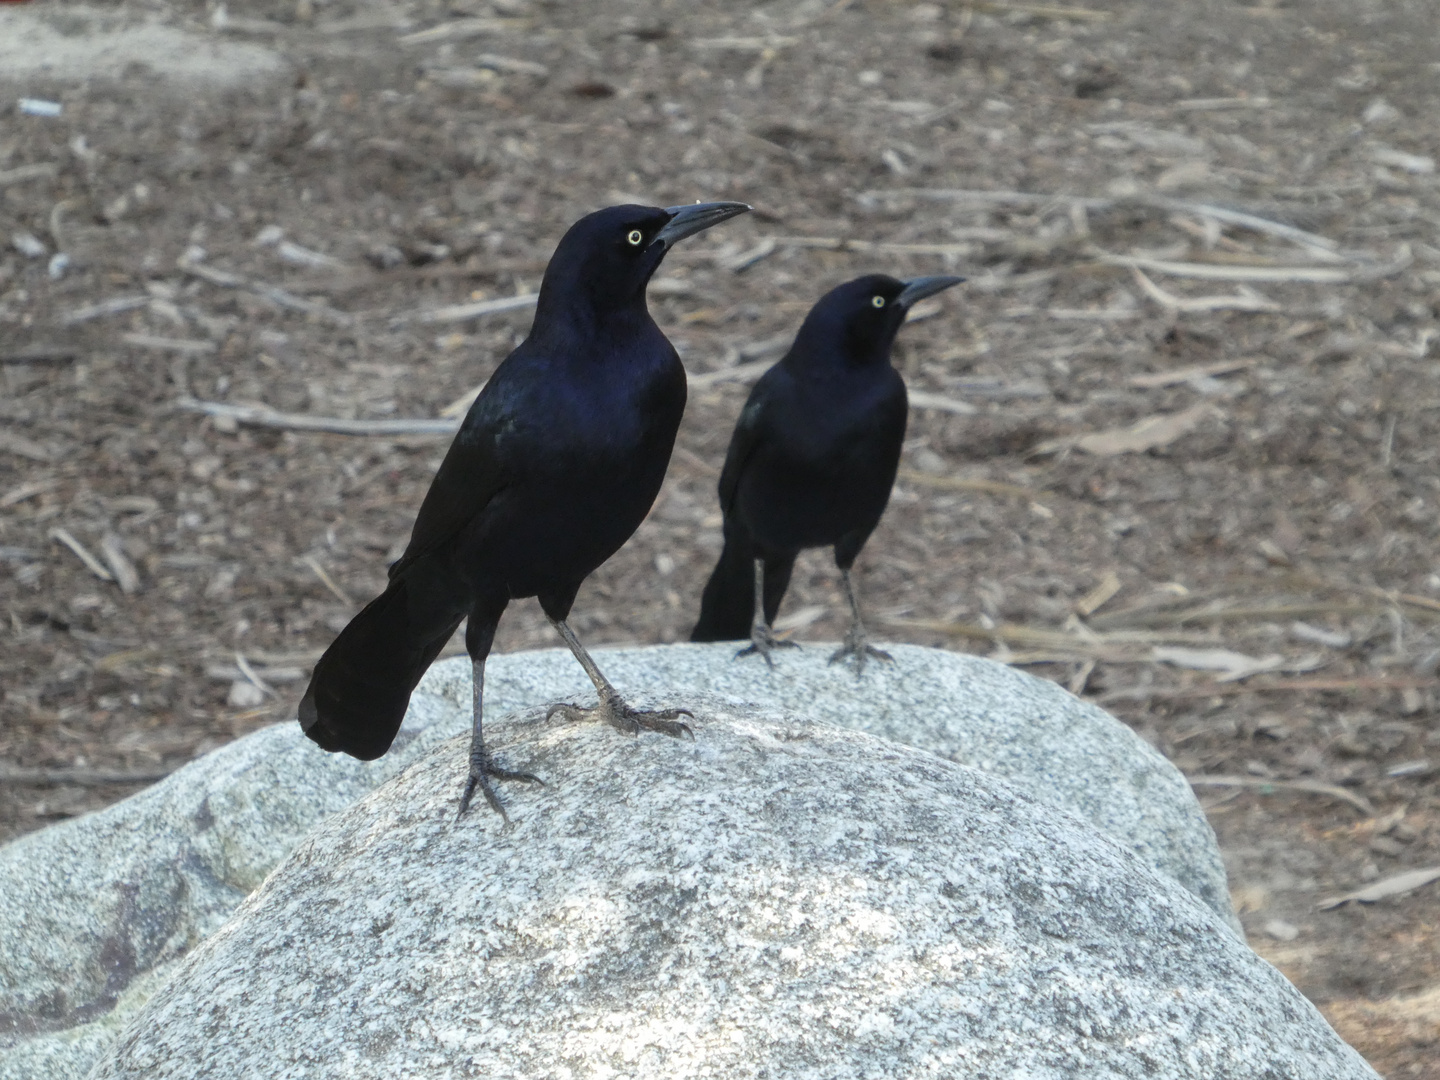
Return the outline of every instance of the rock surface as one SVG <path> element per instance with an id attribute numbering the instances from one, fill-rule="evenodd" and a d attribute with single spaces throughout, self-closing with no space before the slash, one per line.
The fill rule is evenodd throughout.
<path id="1" fill-rule="evenodd" d="M 316 823 L 355 801 L 447 737 L 468 728 L 469 664 L 460 658 L 436 664 L 415 693 L 403 733 L 390 754 L 370 763 L 318 752 L 293 723 L 278 724 L 203 757 L 147 791 L 101 812 L 44 829 L 0 848 L 0 1038 L 0 1080 L 80 1077 L 183 953 L 212 933 Z M 861 679 L 826 662 L 828 648 L 784 651 L 772 672 L 761 662 L 733 661 L 733 645 L 674 645 L 660 648 L 603 649 L 596 654 L 609 677 L 636 701 L 702 691 L 864 730 L 986 770 L 1090 820 L 1234 923 L 1215 839 L 1183 777 L 1124 724 L 1044 681 L 980 658 L 903 645 L 892 648 L 897 664 L 871 665 Z M 549 700 L 593 700 L 593 690 L 568 651 L 551 649 L 492 657 L 487 669 L 487 721 Z"/>
<path id="2" fill-rule="evenodd" d="M 468 728 L 469 666 L 463 658 L 436 664 L 416 692 L 401 738 L 389 755 L 371 764 L 320 752 L 289 722 L 237 741 L 187 766 L 162 783 L 99 813 L 54 826 L 0 848 L 0 1080 L 78 1079 L 184 953 L 213 932 L 315 823 L 350 805 L 445 738 Z M 772 672 L 762 662 L 733 661 L 734 646 L 721 644 L 599 650 L 597 660 L 617 686 L 639 702 L 705 692 L 872 732 L 993 773 L 1092 822 L 1194 892 L 1232 924 L 1224 873 L 1212 833 L 1182 776 L 1124 725 L 1049 683 L 980 658 L 909 646 L 893 646 L 894 665 L 871 665 L 862 678 L 827 664 L 825 648 L 784 651 Z M 568 651 L 552 650 L 492 657 L 487 669 L 487 723 L 513 711 L 560 699 L 593 700 L 593 691 Z"/>
<path id="3" fill-rule="evenodd" d="M 456 820 L 454 786 L 464 767 L 464 738 L 445 742 L 384 788 L 319 826 L 220 931 L 195 950 L 94 1069 L 94 1080 L 127 1077 L 598 1077 L 1069 1077 L 1335 1080 L 1376 1076 L 1290 984 L 1243 945 L 1211 909 L 1093 827 L 984 773 L 854 731 L 711 701 L 696 709 L 694 741 L 627 737 L 607 728 L 522 717 L 494 727 L 494 746 L 512 765 L 545 774 L 547 788 L 507 788 L 514 827 L 489 814 Z"/>
<path id="4" fill-rule="evenodd" d="M 420 738 L 407 734 L 398 754 L 370 763 L 316 752 L 293 723 L 265 729 L 196 760 L 160 783 L 102 811 L 24 836 L 0 848 L 0 1069 L 0 1080 L 65 1080 L 82 1077 L 125 1022 L 164 979 L 174 962 L 224 923 L 238 905 L 319 820 L 349 806 L 400 771 L 416 752 L 441 740 L 440 724 Z M 437 698 L 417 698 L 417 723 L 429 709 L 449 708 Z"/>
<path id="5" fill-rule="evenodd" d="M 861 677 L 828 662 L 829 647 L 780 651 L 773 671 L 756 657 L 734 660 L 734 645 L 724 643 L 605 650 L 597 662 L 622 693 L 670 699 L 697 690 L 867 732 L 1000 776 L 1038 798 L 1072 810 L 1135 851 L 1154 868 L 1178 880 L 1241 932 L 1232 910 L 1224 867 L 1213 833 L 1183 775 L 1126 725 L 1054 684 L 984 658 L 909 645 L 886 646 L 896 663 L 868 665 Z M 497 715 L 556 700 L 594 700 L 594 690 L 567 650 L 559 649 L 496 657 L 487 665 L 486 692 Z M 435 665 L 420 686 L 469 710 L 469 660 L 458 658 Z M 427 709 L 414 722 L 439 714 Z"/>

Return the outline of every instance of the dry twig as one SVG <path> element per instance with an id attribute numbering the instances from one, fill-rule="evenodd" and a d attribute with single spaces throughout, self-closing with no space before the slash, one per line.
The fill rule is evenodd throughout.
<path id="1" fill-rule="evenodd" d="M 1246 294 L 1227 296 L 1179 297 L 1161 289 L 1140 268 L 1131 266 L 1132 274 L 1144 292 L 1163 307 L 1171 311 L 1191 313 L 1230 310 L 1249 312 L 1257 312 L 1282 310 L 1282 305 L 1249 290 Z"/>
<path id="2" fill-rule="evenodd" d="M 54 163 L 36 163 L 17 167 L 7 170 L 0 170 L 0 188 L 33 180 L 42 179 L 52 179 L 58 175 L 58 166 Z"/>
<path id="3" fill-rule="evenodd" d="M 83 544 L 66 529 L 57 527 L 49 531 L 50 538 L 59 542 L 71 550 L 96 577 L 108 582 L 112 582 L 116 579 L 107 568 L 91 553 L 85 548 Z"/>
<path id="4" fill-rule="evenodd" d="M 70 326 L 135 310 L 150 303 L 151 297 L 147 294 L 117 297 L 79 308 L 72 311 L 61 318 L 61 325 Z"/>
<path id="5" fill-rule="evenodd" d="M 79 354 L 76 349 L 66 346 L 41 344 L 28 346 L 12 351 L 0 352 L 0 365 L 63 363 L 75 360 Z"/>
<path id="6" fill-rule="evenodd" d="M 938 475 L 901 467 L 897 474 L 899 478 L 915 484 L 947 490 L 968 491 L 1017 497 L 1034 501 L 1050 492 L 1043 489 L 1036 489 L 995 481 Z"/>
<path id="7" fill-rule="evenodd" d="M 472 17 L 454 20 L 423 30 L 400 35 L 397 40 L 402 45 L 417 45 L 465 40 L 473 37 L 521 29 L 530 25 L 530 19 L 517 19 Z"/>
<path id="8" fill-rule="evenodd" d="M 204 355 L 215 352 L 219 347 L 214 341 L 177 339 L 138 333 L 126 333 L 121 335 L 121 340 L 133 346 L 163 352 L 172 352 L 184 355 Z"/>
<path id="9" fill-rule="evenodd" d="M 301 561 L 311 569 L 320 581 L 336 598 L 349 607 L 355 607 L 355 601 L 349 595 L 328 573 L 316 558 L 312 555 L 307 555 L 302 557 Z M 253 675 L 253 671 L 245 672 L 248 665 L 242 664 L 243 656 L 236 654 L 237 663 L 248 679 L 262 689 L 267 689 L 261 683 L 257 681 L 258 677 Z"/>
<path id="10" fill-rule="evenodd" d="M 456 305 L 395 317 L 391 324 L 401 324 L 412 321 L 430 325 L 463 322 L 488 315 L 517 310 L 534 306 L 538 299 L 538 293 L 529 293 L 516 296 Z"/>
<path id="11" fill-rule="evenodd" d="M 1362 796 L 1337 785 L 1311 780 L 1285 780 L 1235 776 L 1186 776 L 1192 787 L 1221 787 L 1286 790 L 1326 796 L 1348 803 L 1368 816 L 1374 816 L 1375 810 L 1371 803 Z"/>
<path id="12" fill-rule="evenodd" d="M 134 565 L 125 554 L 121 538 L 113 533 L 108 533 L 100 540 L 100 548 L 104 561 L 123 593 L 128 595 L 138 592 L 141 586 L 141 579 Z"/>
<path id="13" fill-rule="evenodd" d="M 1349 692 L 1400 689 L 1440 689 L 1440 681 L 1415 677 L 1337 677 L 1308 677 L 1224 684 L 1208 683 L 1201 686 L 1175 687 L 1142 686 L 1123 688 L 1108 692 L 1099 698 L 1099 704 L 1130 700 L 1177 700 L 1229 696 L 1254 692 Z"/>
<path id="14" fill-rule="evenodd" d="M 164 779 L 172 770 L 162 769 L 113 770 L 80 768 L 29 768 L 0 763 L 0 782 L 17 785 L 40 786 L 103 786 L 117 784 L 148 784 Z"/>
<path id="15" fill-rule="evenodd" d="M 930 392 L 911 390 L 908 394 L 909 407 L 916 409 L 942 411 L 960 415 L 973 415 L 978 411 L 976 406 L 958 399 Z"/>
<path id="16" fill-rule="evenodd" d="M 1320 910 L 1330 910 L 1350 902 L 1373 903 L 1392 896 L 1403 895 L 1440 878 L 1440 866 L 1407 871 L 1381 880 L 1349 893 L 1321 900 L 1317 906 Z"/>
<path id="17" fill-rule="evenodd" d="M 348 326 L 354 323 L 354 316 L 324 304 L 298 296 L 278 286 L 250 279 L 238 274 L 183 259 L 177 264 L 182 271 L 219 287 L 242 289 L 262 298 L 279 307 L 317 317 L 338 326 Z"/>
<path id="18" fill-rule="evenodd" d="M 1133 376 L 1128 381 L 1129 386 L 1145 389 L 1157 389 L 1223 374 L 1229 374 L 1256 366 L 1260 361 L 1256 358 L 1225 361 Z"/>
<path id="19" fill-rule="evenodd" d="M 460 425 L 457 419 L 402 419 L 362 420 L 283 413 L 260 405 L 239 405 L 186 398 L 180 398 L 175 403 L 178 408 L 215 417 L 227 417 L 243 425 L 283 430 L 320 432 L 361 436 L 412 436 L 416 435 L 443 436 L 453 435 Z"/>

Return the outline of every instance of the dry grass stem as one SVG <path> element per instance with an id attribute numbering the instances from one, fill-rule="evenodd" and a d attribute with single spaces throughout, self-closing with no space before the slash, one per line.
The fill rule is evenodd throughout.
<path id="1" fill-rule="evenodd" d="M 148 305 L 151 300 L 149 294 L 117 297 L 79 308 L 61 316 L 61 325 L 69 327 L 99 319 L 125 313 Z"/>
<path id="2" fill-rule="evenodd" d="M 34 786 L 99 786 L 121 784 L 150 784 L 165 778 L 173 769 L 138 769 L 28 768 L 0 762 L 0 782 L 8 784 Z"/>
<path id="3" fill-rule="evenodd" d="M 49 531 L 50 538 L 59 542 L 68 548 L 77 556 L 90 572 L 103 581 L 113 582 L 115 579 L 111 572 L 75 537 L 66 529 L 57 527 Z"/>
<path id="4" fill-rule="evenodd" d="M 449 306 L 395 317 L 391 323 L 400 324 L 411 321 L 429 325 L 459 323 L 494 314 L 524 309 L 534 306 L 538 299 L 538 293 L 529 293 L 516 296 Z"/>
<path id="5" fill-rule="evenodd" d="M 61 345 L 35 344 L 16 350 L 0 352 L 0 365 L 47 364 L 70 362 L 77 358 L 78 352 L 73 348 Z"/>
<path id="6" fill-rule="evenodd" d="M 1096 702 L 1103 706 L 1117 701 L 1180 700 L 1229 696 L 1259 692 L 1307 693 L 1312 692 L 1342 692 L 1347 693 L 1394 690 L 1440 690 L 1440 680 L 1403 676 L 1377 677 L 1308 677 L 1225 684 L 1210 682 L 1200 686 L 1165 687 L 1159 686 L 1142 686 L 1119 688 L 1101 695 Z"/>
<path id="7" fill-rule="evenodd" d="M 353 316 L 330 306 L 298 296 L 278 286 L 264 282 L 252 280 L 242 275 L 183 259 L 177 264 L 183 272 L 221 288 L 242 289 L 279 307 L 310 315 L 337 326 L 350 326 L 355 321 Z"/>
<path id="8" fill-rule="evenodd" d="M 345 605 L 353 609 L 356 605 L 354 600 L 331 576 L 313 555 L 302 556 L 302 562 L 310 568 L 327 590 Z M 244 666 L 240 669 L 244 672 Z M 237 664 L 239 655 L 237 654 Z M 250 678 L 249 673 L 246 678 Z"/>
<path id="9" fill-rule="evenodd" d="M 1167 310 L 1190 313 L 1232 310 L 1246 312 L 1278 311 L 1283 309 L 1281 305 L 1258 294 L 1226 296 L 1178 297 L 1161 289 L 1139 267 L 1131 267 L 1135 279 L 1145 293 Z"/>
<path id="10" fill-rule="evenodd" d="M 138 571 L 126 555 L 121 538 L 113 533 L 107 533 L 100 541 L 101 554 L 106 565 L 113 575 L 114 579 L 124 593 L 128 595 L 138 592 L 141 586 L 141 581 Z"/>
<path id="11" fill-rule="evenodd" d="M 996 481 L 939 475 L 901 467 L 897 474 L 898 478 L 918 485 L 948 490 L 975 492 L 1015 497 L 1032 500 L 1049 493 L 1044 490 Z"/>
<path id="12" fill-rule="evenodd" d="M 915 409 L 940 411 L 960 415 L 973 415 L 978 411 L 976 406 L 964 401 L 944 395 L 926 391 L 910 390 L 907 395 L 910 408 Z"/>
<path id="13" fill-rule="evenodd" d="M 461 41 L 475 37 L 525 29 L 532 23 L 526 19 L 473 17 L 454 20 L 423 30 L 400 35 L 396 40 L 402 45 L 411 46 Z"/>
<path id="14" fill-rule="evenodd" d="M 1269 789 L 1292 791 L 1320 795 L 1345 802 L 1368 816 L 1376 814 L 1373 805 L 1361 795 L 1338 786 L 1320 781 L 1306 780 L 1287 780 L 1234 776 L 1186 776 L 1192 787 L 1224 787 L 1257 789 L 1263 791 Z"/>
<path id="15" fill-rule="evenodd" d="M 235 663 L 238 670 L 248 682 L 265 695 L 274 698 L 279 696 L 275 689 L 259 675 L 247 660 L 243 653 L 236 651 L 235 656 Z M 312 561 L 311 565 L 321 576 L 321 580 L 334 591 L 343 596 L 343 591 L 338 588 L 319 566 L 318 562 Z"/>
<path id="16" fill-rule="evenodd" d="M 1075 610 L 1078 615 L 1088 618 L 1101 607 L 1112 599 L 1122 589 L 1122 583 L 1117 573 L 1110 569 L 1096 587 L 1075 603 Z"/>
<path id="17" fill-rule="evenodd" d="M 366 436 L 452 436 L 459 427 L 458 420 L 447 419 L 381 420 L 364 420 L 282 413 L 262 405 L 239 405 L 182 398 L 174 402 L 177 408 L 214 417 L 228 418 L 247 426 L 284 430 Z"/>
<path id="18" fill-rule="evenodd" d="M 46 162 L 20 166 L 6 170 L 0 170 L 0 188 L 35 180 L 44 179 L 53 179 L 58 175 L 59 169 L 58 165 Z"/>
<path id="19" fill-rule="evenodd" d="M 121 335 L 121 340 L 133 346 L 160 352 L 169 352 L 195 356 L 211 354 L 219 348 L 214 341 L 198 340 L 176 339 L 138 333 L 126 333 Z"/>
<path id="20" fill-rule="evenodd" d="M 1143 389 L 1157 389 L 1249 369 L 1261 362 L 1258 358 L 1221 361 L 1208 364 L 1195 365 L 1163 372 L 1150 373 L 1133 376 L 1127 381 L 1130 386 Z"/>

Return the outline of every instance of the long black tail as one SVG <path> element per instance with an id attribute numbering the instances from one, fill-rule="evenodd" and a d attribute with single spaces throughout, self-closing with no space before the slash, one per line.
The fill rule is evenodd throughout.
<path id="1" fill-rule="evenodd" d="M 690 636 L 690 641 L 703 642 L 746 639 L 750 636 L 754 610 L 754 545 L 737 530 L 727 529 L 723 550 L 702 595 L 699 619 Z"/>
<path id="2" fill-rule="evenodd" d="M 341 751 L 363 760 L 378 758 L 388 750 L 401 726 L 412 691 L 464 617 L 464 609 L 452 600 L 422 586 L 415 580 L 423 575 L 423 568 L 417 567 L 391 582 L 388 588 L 352 619 L 319 660 L 298 710 L 299 721 L 307 736 L 327 751 Z"/>
<path id="3" fill-rule="evenodd" d="M 773 622 L 788 585 L 795 560 L 795 554 L 781 555 L 759 552 L 747 533 L 731 525 L 726 530 L 724 549 L 703 593 L 699 619 L 690 636 L 690 641 L 701 642 L 749 639 L 754 613 L 754 559 L 764 557 L 764 607 L 767 624 Z"/>

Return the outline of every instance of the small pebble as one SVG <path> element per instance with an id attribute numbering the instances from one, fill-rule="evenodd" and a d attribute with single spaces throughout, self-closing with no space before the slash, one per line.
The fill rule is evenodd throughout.
<path id="1" fill-rule="evenodd" d="M 1392 857 L 1399 856 L 1404 850 L 1404 845 L 1398 841 L 1388 836 L 1376 836 L 1368 843 L 1369 850 Z"/>
<path id="2" fill-rule="evenodd" d="M 257 687 L 248 681 L 242 680 L 236 680 L 231 684 L 227 698 L 227 705 L 233 708 L 252 708 L 264 703 L 264 693 Z"/>
<path id="3" fill-rule="evenodd" d="M 22 114 L 45 117 L 59 117 L 64 109 L 62 103 L 40 99 L 22 98 L 18 102 L 19 110 Z"/>
<path id="4" fill-rule="evenodd" d="M 1284 942 L 1294 941 L 1300 934 L 1299 928 L 1288 922 L 1278 918 L 1267 921 L 1262 928 L 1264 933 L 1273 939 Z"/>

